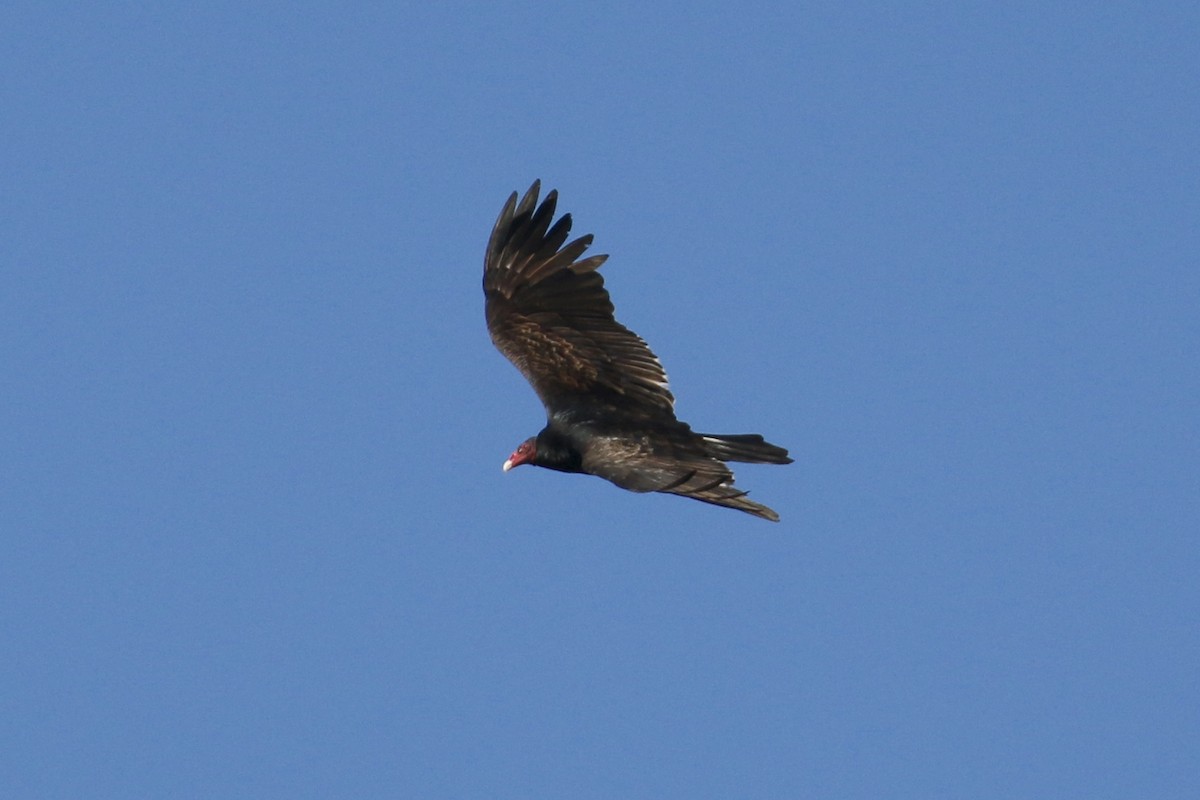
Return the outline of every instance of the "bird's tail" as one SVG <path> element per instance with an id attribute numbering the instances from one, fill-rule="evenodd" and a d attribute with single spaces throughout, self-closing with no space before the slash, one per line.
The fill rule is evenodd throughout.
<path id="1" fill-rule="evenodd" d="M 789 458 L 787 449 L 766 442 L 761 435 L 753 434 L 724 435 L 720 434 L 701 434 L 706 450 L 709 455 L 722 461 L 730 461 L 751 463 L 785 464 L 792 463 L 793 459 Z"/>

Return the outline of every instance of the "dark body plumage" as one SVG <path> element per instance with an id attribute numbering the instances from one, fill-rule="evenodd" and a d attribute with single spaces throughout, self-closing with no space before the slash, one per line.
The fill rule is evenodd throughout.
<path id="1" fill-rule="evenodd" d="M 778 522 L 776 512 L 745 497 L 746 493 L 733 486 L 733 475 L 724 461 L 783 464 L 791 463 L 786 450 L 766 442 L 757 434 L 730 435 L 698 434 L 674 416 L 674 402 L 663 367 L 643 340 L 614 320 L 612 304 L 597 269 L 608 256 L 581 257 L 593 240 L 590 234 L 566 244 L 571 226 L 570 214 L 552 224 L 558 194 L 552 190 L 538 206 L 539 181 L 520 199 L 515 192 L 502 209 L 488 243 L 483 281 L 488 329 L 496 346 L 526 377 L 546 407 L 549 424 L 536 436 L 523 444 L 504 466 L 530 463 L 555 470 L 596 475 L 632 492 L 666 492 L 736 509 Z"/>

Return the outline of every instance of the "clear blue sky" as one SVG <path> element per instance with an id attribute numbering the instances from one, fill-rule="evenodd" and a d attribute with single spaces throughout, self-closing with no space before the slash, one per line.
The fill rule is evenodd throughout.
<path id="1" fill-rule="evenodd" d="M 94 6 L 13 2 L 0 14 L 0 795 L 16 798 L 534 798 L 1195 798 L 1200 781 L 1200 322 L 1200 13 L 1194 4 L 894 4 L 231 3 Z M 484 242 L 506 196 L 537 178 L 558 190 L 580 233 L 594 232 L 620 319 L 648 340 L 667 366 L 680 415 L 701 430 L 762 433 L 793 450 L 791 467 L 741 466 L 738 483 L 783 514 L 779 525 L 677 498 L 628 494 L 597 479 L 499 465 L 545 418 L 533 392 L 487 340 L 480 287 Z"/>

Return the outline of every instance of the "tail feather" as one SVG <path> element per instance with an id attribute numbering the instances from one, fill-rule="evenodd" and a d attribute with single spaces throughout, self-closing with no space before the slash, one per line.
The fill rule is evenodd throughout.
<path id="1" fill-rule="evenodd" d="M 657 487 L 653 490 L 679 495 L 701 501 L 742 511 L 772 521 L 779 521 L 779 516 L 773 509 L 749 499 L 746 491 L 734 487 L 734 476 L 725 463 L 711 454 L 701 462 L 694 462 L 698 466 L 684 473 L 665 485 Z M 740 438 L 745 440 L 742 444 L 767 448 L 775 459 L 786 457 L 781 449 L 764 443 L 760 437 L 752 435 Z M 755 461 L 763 461 L 761 455 Z M 737 460 L 749 461 L 749 457 Z M 787 463 L 777 461 L 773 463 Z"/>
<path id="2" fill-rule="evenodd" d="M 757 434 L 701 434 L 707 453 L 718 460 L 751 463 L 787 464 L 793 462 L 786 449 L 766 442 L 762 436 Z"/>

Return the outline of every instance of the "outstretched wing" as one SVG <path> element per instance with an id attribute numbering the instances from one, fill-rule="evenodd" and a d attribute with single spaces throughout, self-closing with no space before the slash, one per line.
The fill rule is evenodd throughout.
<path id="1" fill-rule="evenodd" d="M 565 244 L 572 224 L 569 213 L 551 225 L 558 194 L 552 190 L 538 206 L 539 181 L 535 181 L 519 203 L 514 192 L 499 215 L 486 250 L 483 284 L 488 328 L 495 346 L 526 376 L 550 414 L 580 406 L 618 408 L 629 417 L 674 418 L 673 401 L 662 365 L 643 340 L 614 319 L 613 306 L 597 269 L 607 258 L 606 254 L 580 259 L 593 240 L 590 234 Z"/>

